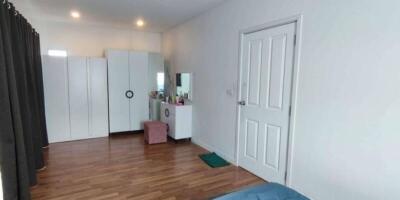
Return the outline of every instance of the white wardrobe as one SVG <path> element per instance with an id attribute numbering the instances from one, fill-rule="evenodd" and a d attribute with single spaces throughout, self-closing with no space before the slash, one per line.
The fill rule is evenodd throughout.
<path id="1" fill-rule="evenodd" d="M 46 117 L 49 140 L 51 143 L 108 136 L 108 117 L 107 72 L 107 61 L 103 58 L 73 57 L 59 57 L 43 56 L 43 71 Z"/>
<path id="2" fill-rule="evenodd" d="M 108 77 L 109 99 L 109 111 L 110 133 L 143 130 L 143 122 L 149 120 L 149 105 L 150 79 L 153 77 L 149 77 L 153 70 L 150 70 L 155 63 L 164 64 L 161 62 L 157 62 L 152 59 L 160 59 L 161 55 L 155 56 L 154 53 L 136 51 L 120 50 L 107 50 L 106 55 L 108 62 Z M 154 80 L 157 79 L 155 75 Z"/>

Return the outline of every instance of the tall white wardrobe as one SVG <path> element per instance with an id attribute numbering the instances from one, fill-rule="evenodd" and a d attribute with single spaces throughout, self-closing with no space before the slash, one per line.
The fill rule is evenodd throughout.
<path id="1" fill-rule="evenodd" d="M 105 51 L 108 62 L 108 79 L 109 101 L 109 115 L 110 133 L 143 130 L 143 122 L 149 120 L 149 92 L 152 90 L 151 83 L 156 81 L 156 74 L 153 74 L 153 68 L 163 68 L 162 57 L 160 54 L 154 53 L 135 51 L 121 50 L 110 50 Z M 162 66 L 153 66 L 155 65 L 162 65 Z"/>
<path id="2" fill-rule="evenodd" d="M 107 64 L 106 59 L 102 58 L 76 57 L 59 57 L 43 56 L 43 71 L 46 117 L 49 142 L 59 142 L 108 136 L 108 106 L 107 83 Z"/>

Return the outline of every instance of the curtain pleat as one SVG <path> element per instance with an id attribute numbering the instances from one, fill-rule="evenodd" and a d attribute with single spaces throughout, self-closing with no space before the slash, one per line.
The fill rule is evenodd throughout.
<path id="1" fill-rule="evenodd" d="M 35 163 L 36 169 L 40 169 L 44 167 L 43 157 L 42 152 L 42 141 L 41 132 L 42 132 L 40 120 L 38 96 L 35 73 L 34 71 L 35 65 L 34 67 L 33 50 L 34 50 L 33 45 L 33 39 L 32 37 L 34 33 L 32 28 L 24 18 L 20 17 L 19 19 L 19 23 L 21 27 L 22 36 L 22 42 L 25 42 L 24 49 L 25 59 L 26 63 L 24 68 L 26 69 L 25 76 L 27 85 L 28 102 L 31 108 L 31 119 L 30 119 L 32 127 L 32 138 L 33 142 L 38 145 L 33 145 L 33 151 L 34 155 L 33 155 Z"/>
<path id="2" fill-rule="evenodd" d="M 25 149 L 27 157 L 27 162 L 29 173 L 29 177 L 30 185 L 36 184 L 36 168 L 35 157 L 30 154 L 34 153 L 34 139 L 33 141 L 34 133 L 33 124 L 31 119 L 32 115 L 32 108 L 30 104 L 29 99 L 28 83 L 26 75 L 26 62 L 24 58 L 24 48 L 22 34 L 20 25 L 16 17 L 11 17 L 10 22 L 10 26 L 12 34 L 12 44 L 14 64 L 14 68 L 15 72 L 14 76 L 16 80 L 17 89 L 19 100 L 19 104 L 22 115 L 21 117 L 22 121 L 22 127 L 24 134 Z M 14 12 L 15 14 L 15 10 L 12 7 L 9 11 L 9 17 Z"/>
<path id="3" fill-rule="evenodd" d="M 46 121 L 45 119 L 44 88 L 43 82 L 42 63 L 40 49 L 40 38 L 38 34 L 35 34 L 33 39 L 34 45 L 34 56 L 33 54 L 34 62 L 36 67 L 34 69 L 34 75 L 36 79 L 37 89 L 38 94 L 39 112 L 40 117 L 39 118 L 41 126 L 41 135 L 42 147 L 47 147 L 49 144 L 47 133 Z"/>
<path id="4" fill-rule="evenodd" d="M 39 36 L 23 16 L 17 13 L 13 5 L 7 2 L 0 4 L 0 126 L 0 162 L 3 190 L 5 200 L 17 199 L 19 200 L 30 199 L 30 186 L 37 184 L 36 171 L 44 167 L 45 165 L 42 152 L 42 148 L 48 145 L 45 117 L 42 73 L 40 53 L 40 41 Z"/>

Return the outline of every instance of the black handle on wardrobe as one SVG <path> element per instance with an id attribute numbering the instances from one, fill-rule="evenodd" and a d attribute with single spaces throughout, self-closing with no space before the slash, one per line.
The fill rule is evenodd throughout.
<path id="1" fill-rule="evenodd" d="M 169 117 L 170 113 L 168 108 L 167 107 L 164 111 L 165 116 L 168 117 Z"/>
<path id="2" fill-rule="evenodd" d="M 134 97 L 134 95 L 133 91 L 129 90 L 127 90 L 125 94 L 128 99 L 130 99 Z"/>

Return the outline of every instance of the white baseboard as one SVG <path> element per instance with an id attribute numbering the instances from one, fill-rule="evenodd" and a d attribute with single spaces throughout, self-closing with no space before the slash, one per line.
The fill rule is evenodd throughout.
<path id="1" fill-rule="evenodd" d="M 107 135 L 91 136 L 86 137 L 88 138 L 77 138 L 73 139 L 69 138 L 70 139 L 54 140 L 49 140 L 49 144 L 61 143 L 68 142 L 78 141 L 91 139 L 104 138 L 109 137 L 108 133 Z"/>
<path id="2" fill-rule="evenodd" d="M 222 151 L 217 148 L 205 143 L 201 140 L 197 138 L 193 137 L 192 140 L 193 143 L 211 152 L 214 152 L 232 164 L 236 166 L 236 159 L 233 157 L 228 155 Z"/>

